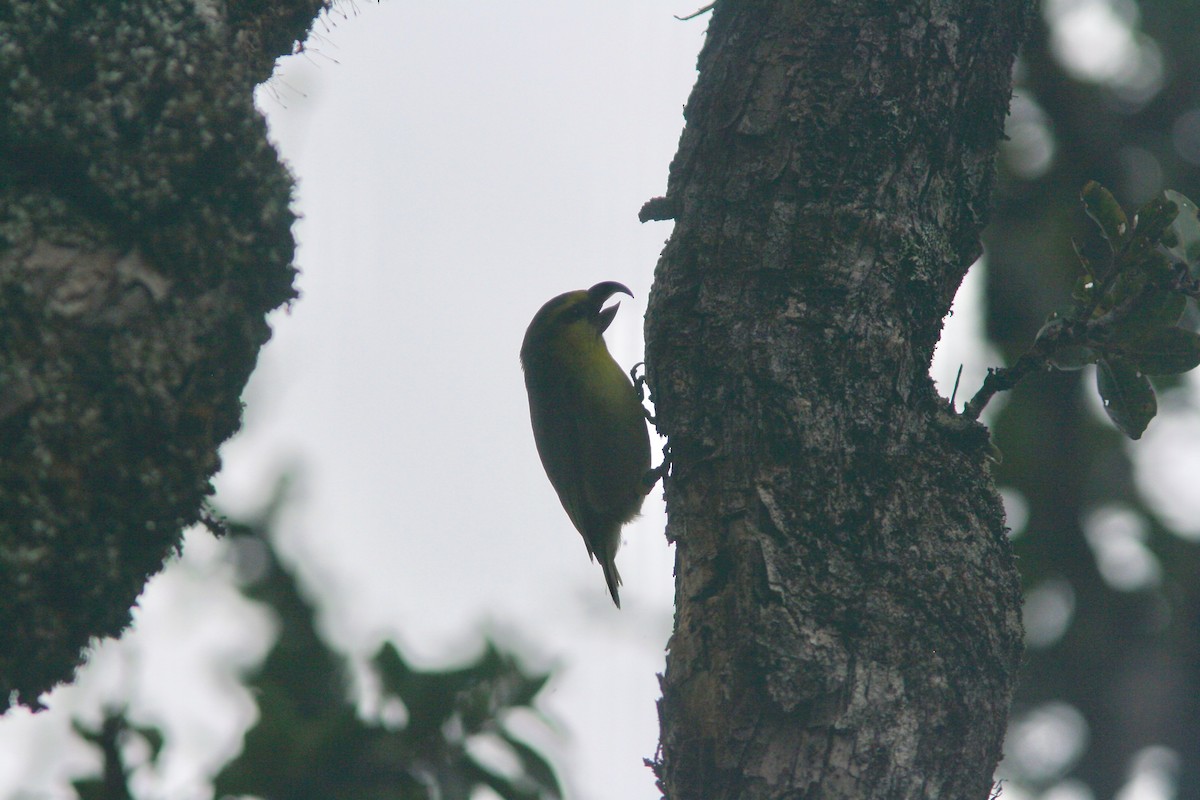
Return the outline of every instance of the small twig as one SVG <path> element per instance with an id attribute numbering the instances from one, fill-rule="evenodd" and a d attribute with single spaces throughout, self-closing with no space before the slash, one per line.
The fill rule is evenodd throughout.
<path id="1" fill-rule="evenodd" d="M 960 363 L 957 373 L 950 400 L 950 405 L 953 409 L 963 370 L 963 365 Z"/>
<path id="2" fill-rule="evenodd" d="M 1047 357 L 1036 348 L 1022 355 L 1012 367 L 1000 368 L 990 368 L 982 386 L 966 405 L 961 414 L 968 419 L 977 420 L 985 406 L 997 392 L 1009 390 L 1031 373 L 1045 369 L 1047 365 Z"/>
<path id="3" fill-rule="evenodd" d="M 688 15 L 683 17 L 675 16 L 676 19 L 682 21 L 687 21 L 697 17 L 713 9 L 715 5 L 715 2 L 707 5 Z"/>
<path id="4" fill-rule="evenodd" d="M 1157 289 L 1157 285 L 1149 284 L 1137 294 L 1129 297 L 1096 319 L 1089 318 L 1095 306 L 1094 301 L 1084 313 L 1083 321 L 1065 322 L 1053 333 L 1040 335 L 1031 349 L 1020 357 L 1012 367 L 990 369 L 982 387 L 966 405 L 962 413 L 968 419 L 977 420 L 983 409 L 997 392 L 1010 390 L 1031 373 L 1047 369 L 1051 365 L 1050 358 L 1061 346 L 1073 344 L 1084 347 L 1094 347 L 1107 340 L 1113 327 L 1126 320 L 1136 309 L 1146 296 Z"/>

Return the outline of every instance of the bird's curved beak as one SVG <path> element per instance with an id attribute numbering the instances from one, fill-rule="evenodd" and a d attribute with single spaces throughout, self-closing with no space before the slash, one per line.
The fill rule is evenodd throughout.
<path id="1" fill-rule="evenodd" d="M 619 303 L 599 311 L 599 309 L 614 293 L 623 293 L 633 297 L 632 291 L 619 282 L 611 281 L 605 281 L 592 286 L 587 292 L 589 300 L 598 311 L 597 322 L 598 329 L 602 334 L 612 322 L 619 307 Z"/>

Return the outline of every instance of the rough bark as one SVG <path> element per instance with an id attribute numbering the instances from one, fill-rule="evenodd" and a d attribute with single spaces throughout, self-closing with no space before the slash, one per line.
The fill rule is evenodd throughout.
<path id="1" fill-rule="evenodd" d="M 977 258 L 1011 84 L 1011 67 L 1030 9 L 1024 0 L 807 3 L 793 0 L 717 0 L 665 199 L 646 209 L 645 217 L 674 216 L 675 229 L 659 263 L 647 318 L 647 359 L 659 424 L 673 447 L 674 473 L 666 485 L 669 537 L 677 545 L 677 616 L 662 684 L 660 786 L 671 800 L 738 798 L 987 798 L 998 759 L 1021 648 L 1019 584 L 998 498 L 988 472 L 986 432 L 956 417 L 935 391 L 927 372 L 943 318 L 968 267 Z"/>
<path id="2" fill-rule="evenodd" d="M 254 85 L 268 77 L 275 56 L 291 51 L 323 4 L 318 0 L 263 3 L 180 0 L 4 0 L 0 5 L 0 456 L 0 710 L 13 701 L 36 704 L 39 694 L 71 675 L 89 638 L 116 634 L 128 623 L 131 604 L 200 511 L 219 461 L 216 448 L 240 425 L 240 394 L 269 331 L 263 315 L 293 297 L 291 179 L 266 139 L 265 123 L 251 102 Z"/>

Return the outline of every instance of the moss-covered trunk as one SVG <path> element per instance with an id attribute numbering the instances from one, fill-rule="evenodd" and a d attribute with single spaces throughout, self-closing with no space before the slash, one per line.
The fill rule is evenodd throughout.
<path id="1" fill-rule="evenodd" d="M 302 38 L 321 1 L 207 3 L 185 0 L 6 0 L 0 7 L 0 709 L 14 700 L 35 704 L 40 693 L 70 677 L 89 638 L 116 634 L 128 623 L 131 604 L 200 511 L 219 461 L 216 448 L 240 426 L 242 390 L 269 331 L 264 314 L 293 297 L 291 179 L 266 139 L 265 122 L 252 103 L 253 86 L 268 77 L 274 60 Z"/>

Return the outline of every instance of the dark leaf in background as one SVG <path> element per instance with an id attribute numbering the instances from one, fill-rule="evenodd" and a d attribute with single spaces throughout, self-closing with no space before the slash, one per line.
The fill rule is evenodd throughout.
<path id="1" fill-rule="evenodd" d="M 1144 375 L 1168 375 L 1186 372 L 1200 365 L 1200 335 L 1178 328 L 1162 328 L 1154 332 L 1128 343 L 1122 344 L 1119 349 L 1122 357 Z"/>
<path id="2" fill-rule="evenodd" d="M 1172 256 L 1188 265 L 1194 265 L 1200 262 L 1200 219 L 1197 215 L 1197 206 L 1188 198 L 1175 190 L 1167 189 L 1164 193 L 1169 200 L 1176 204 L 1180 212 L 1170 226 L 1177 242 L 1168 249 Z"/>
<path id="3" fill-rule="evenodd" d="M 1120 205 L 1109 191 L 1095 181 L 1088 181 L 1081 194 L 1088 214 L 1098 226 L 1112 249 L 1118 249 L 1129 231 L 1128 219 Z"/>
<path id="4" fill-rule="evenodd" d="M 1146 377 L 1130 364 L 1118 359 L 1104 359 L 1099 362 L 1097 373 L 1098 390 L 1106 411 L 1116 426 L 1132 439 L 1139 439 L 1157 411 L 1157 404 L 1153 389 Z"/>
<path id="5" fill-rule="evenodd" d="M 514 656 L 488 641 L 481 656 L 463 666 L 440 671 L 412 669 L 392 642 L 384 642 L 370 663 L 383 693 L 382 705 L 402 708 L 398 721 L 381 714 L 361 716 L 352 695 L 347 657 L 330 649 L 315 629 L 315 610 L 275 554 L 271 533 L 284 493 L 281 488 L 265 512 L 255 520 L 229 523 L 229 541 L 255 577 L 242 591 L 275 611 L 279 626 L 278 638 L 263 664 L 247 679 L 259 707 L 259 721 L 246 735 L 243 751 L 214 778 L 216 797 L 253 795 L 270 800 L 467 800 L 484 785 L 506 800 L 553 800 L 563 793 L 550 761 L 507 728 L 507 716 L 518 709 L 541 719 L 533 704 L 550 675 L 525 672 Z M 139 735 L 147 742 L 151 764 L 164 746 L 160 731 L 133 727 L 122 713 L 111 713 L 98 733 L 77 725 L 78 734 L 101 749 L 104 757 L 104 774 L 75 783 L 82 800 L 135 800 L 127 784 L 133 766 L 124 762 L 122 744 L 127 736 Z M 482 737 L 509 754 L 516 769 L 500 769 L 481 760 L 471 746 Z"/>
<path id="6" fill-rule="evenodd" d="M 1122 335 L 1127 335 L 1132 338 L 1175 325 L 1183 315 L 1187 302 L 1185 296 L 1175 291 L 1158 289 L 1148 292 L 1119 328 Z"/>

